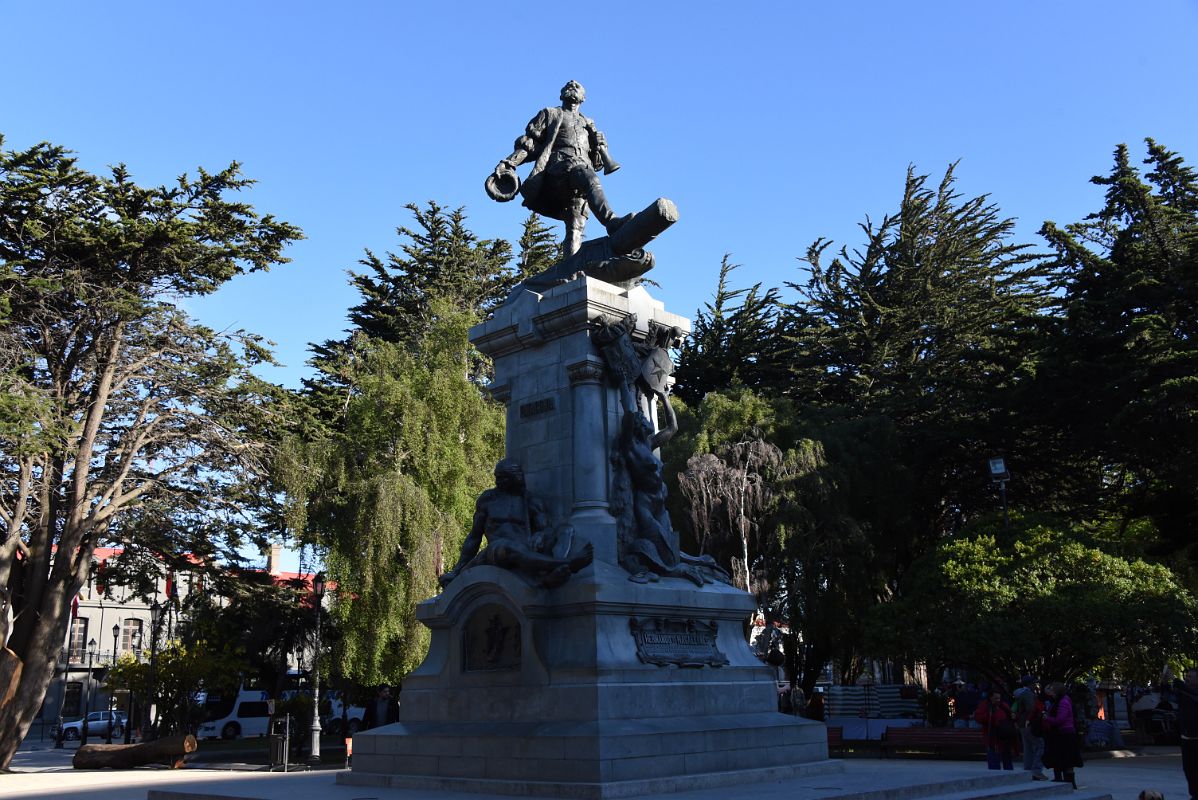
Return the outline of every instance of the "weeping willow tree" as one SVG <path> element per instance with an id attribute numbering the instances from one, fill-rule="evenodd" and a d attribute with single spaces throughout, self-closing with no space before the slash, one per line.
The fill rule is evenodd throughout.
<path id="1" fill-rule="evenodd" d="M 474 316 L 447 303 L 433 303 L 430 329 L 416 343 L 396 343 L 357 335 L 338 369 L 344 390 L 343 413 L 337 424 L 293 443 L 284 481 L 290 496 L 290 525 L 324 552 L 328 580 L 337 587 L 331 612 L 342 634 L 333 647 L 332 670 L 363 684 L 394 682 L 418 665 L 427 651 L 428 633 L 415 619 L 415 605 L 436 593 L 436 578 L 447 560 L 454 560 L 469 525 L 476 496 L 491 483 L 491 472 L 503 449 L 503 414 L 501 406 L 485 399 L 468 376 L 474 359 L 466 334 Z"/>

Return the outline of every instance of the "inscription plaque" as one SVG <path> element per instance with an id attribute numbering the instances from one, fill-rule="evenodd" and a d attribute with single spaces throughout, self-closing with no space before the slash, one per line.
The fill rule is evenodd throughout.
<path id="1" fill-rule="evenodd" d="M 526 403 L 520 405 L 519 412 L 522 419 L 525 419 L 550 413 L 555 410 L 555 399 L 552 397 L 546 397 Z"/>
<path id="2" fill-rule="evenodd" d="M 521 626 L 516 617 L 505 607 L 498 605 L 488 605 L 474 611 L 463 627 L 463 662 L 465 671 L 498 671 L 519 669 L 521 664 Z"/>
<path id="3" fill-rule="evenodd" d="M 652 618 L 640 619 L 632 618 L 630 622 L 631 631 L 636 645 L 638 658 L 643 662 L 660 666 L 674 665 L 686 667 L 723 666 L 728 664 L 729 660 L 716 646 L 718 628 L 716 623 L 689 619 Z"/>

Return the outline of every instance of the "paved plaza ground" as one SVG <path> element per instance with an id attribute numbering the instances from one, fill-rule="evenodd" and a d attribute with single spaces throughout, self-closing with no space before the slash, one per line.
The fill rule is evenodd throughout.
<path id="1" fill-rule="evenodd" d="M 287 774 L 262 772 L 261 768 L 235 764 L 172 771 L 164 769 L 77 771 L 70 767 L 71 750 L 44 750 L 19 753 L 12 764 L 13 774 L 0 775 L 0 798 L 64 798 L 92 800 L 144 800 L 151 789 L 178 789 L 196 793 L 268 800 L 496 800 L 497 796 L 460 793 L 381 789 L 334 785 L 336 770 Z M 920 759 L 844 759 L 846 773 L 663 795 L 674 800 L 725 800 L 742 797 L 758 800 L 805 800 L 818 797 L 845 796 L 905 782 L 926 783 L 988 773 L 982 763 Z M 1079 773 L 1079 783 L 1084 789 L 1109 793 L 1116 800 L 1134 800 L 1143 788 L 1161 791 L 1167 800 L 1185 800 L 1188 796 L 1177 747 L 1146 748 L 1136 754 L 1090 760 Z"/>

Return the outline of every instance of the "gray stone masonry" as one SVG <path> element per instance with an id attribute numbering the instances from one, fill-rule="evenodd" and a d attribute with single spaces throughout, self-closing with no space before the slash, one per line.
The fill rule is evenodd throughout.
<path id="1" fill-rule="evenodd" d="M 642 287 L 627 289 L 583 276 L 540 295 L 527 291 L 498 309 L 491 318 L 471 330 L 471 342 L 494 361 L 493 395 L 507 404 L 506 455 L 522 463 L 529 492 L 545 502 L 554 525 L 571 524 L 578 540 L 592 542 L 596 560 L 617 564 L 615 522 L 609 510 L 610 447 L 619 430 L 621 408 L 617 391 L 603 378 L 603 362 L 591 340 L 589 326 L 599 316 L 613 322 L 637 314 L 636 338 L 644 339 L 651 321 L 690 332 L 690 321 L 669 312 Z"/>
<path id="2" fill-rule="evenodd" d="M 749 594 L 724 584 L 696 585 L 678 577 L 637 584 L 617 562 L 615 521 L 609 510 L 611 445 L 619 430 L 621 407 L 591 340 L 590 322 L 601 315 L 611 322 L 637 315 L 636 337 L 645 338 L 650 321 L 689 330 L 688 321 L 669 313 L 642 288 L 625 289 L 584 276 L 545 292 L 519 295 L 471 331 L 471 340 L 495 361 L 494 395 L 507 404 L 507 456 L 522 462 L 529 492 L 546 503 L 551 523 L 573 527 L 575 551 L 586 541 L 594 546 L 595 560 L 560 586 L 546 590 L 516 571 L 478 565 L 462 572 L 441 594 L 419 605 L 417 615 L 432 633 L 428 657 L 403 683 L 399 723 L 355 735 L 353 770 L 337 780 L 357 785 L 433 788 L 548 796 L 604 798 L 775 779 L 841 768 L 828 760 L 824 725 L 778 713 L 774 672 L 750 651 L 743 626 L 756 607 Z"/>

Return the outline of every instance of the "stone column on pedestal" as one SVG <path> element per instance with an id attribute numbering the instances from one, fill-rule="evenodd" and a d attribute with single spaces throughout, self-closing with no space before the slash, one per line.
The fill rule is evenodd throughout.
<path id="1" fill-rule="evenodd" d="M 576 533 L 592 543 L 596 559 L 617 565 L 615 521 L 609 511 L 608 494 L 609 457 L 604 408 L 604 367 L 602 359 L 595 355 L 587 355 L 583 359 L 566 365 L 571 387 L 573 405 L 572 426 L 572 455 L 573 501 L 570 520 Z"/>
<path id="2" fill-rule="evenodd" d="M 504 405 L 505 409 L 505 429 L 512 427 L 512 421 L 511 417 L 513 412 L 510 401 L 512 392 L 510 383 L 497 383 L 493 382 L 487 389 L 487 393 L 491 399 Z M 508 441 L 505 436 L 505 457 L 509 457 L 513 454 L 507 451 L 507 447 Z"/>

